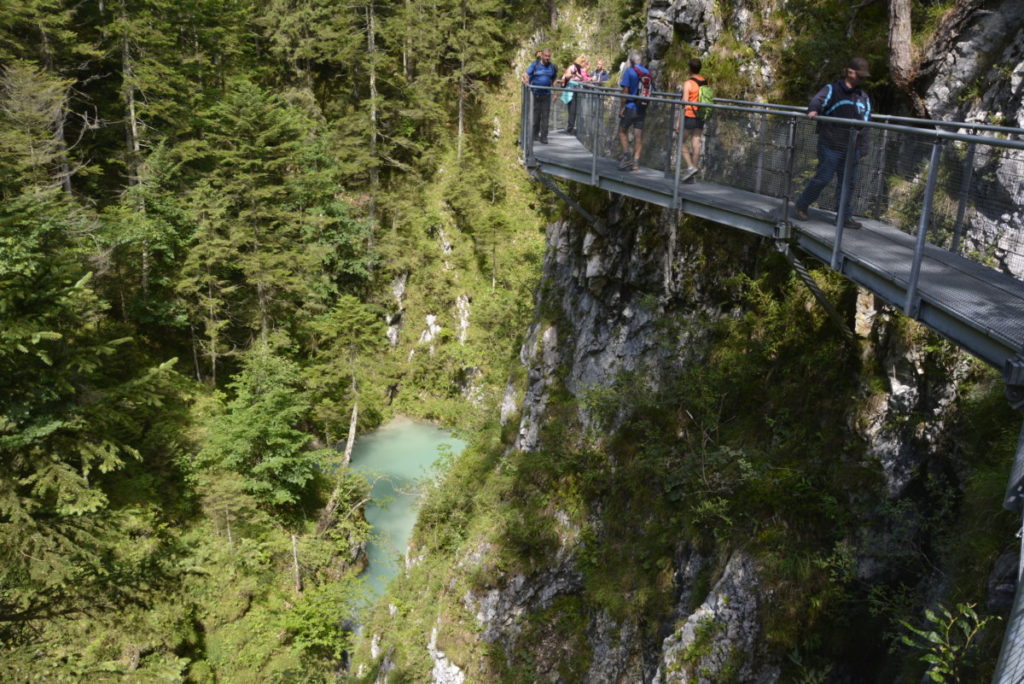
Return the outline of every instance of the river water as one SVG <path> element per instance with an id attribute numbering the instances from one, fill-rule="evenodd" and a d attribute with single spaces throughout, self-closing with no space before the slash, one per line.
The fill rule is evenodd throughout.
<path id="1" fill-rule="evenodd" d="M 442 454 L 441 448 L 449 449 L 456 455 L 464 448 L 465 442 L 451 436 L 449 432 L 435 426 L 399 417 L 373 432 L 358 438 L 352 453 L 351 467 L 373 481 L 372 502 L 366 507 L 366 517 L 373 529 L 374 537 L 368 547 L 367 587 L 375 598 L 382 594 L 387 584 L 399 571 L 416 517 L 420 482 L 432 474 L 431 468 Z"/>

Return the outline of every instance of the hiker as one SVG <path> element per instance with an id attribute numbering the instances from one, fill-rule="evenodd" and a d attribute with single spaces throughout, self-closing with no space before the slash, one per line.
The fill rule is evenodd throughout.
<path id="1" fill-rule="evenodd" d="M 582 84 L 590 81 L 591 77 L 587 70 L 588 62 L 586 58 L 581 55 L 566 69 L 562 79 L 562 86 L 571 88 L 578 87 Z M 578 102 L 578 98 L 574 96 L 574 92 L 562 92 L 561 99 L 567 104 L 568 114 L 566 130 L 566 134 L 574 134 Z"/>
<path id="2" fill-rule="evenodd" d="M 523 76 L 523 82 L 533 86 L 540 86 L 531 89 L 533 96 L 533 111 L 532 132 L 533 140 L 538 141 L 543 144 L 548 144 L 549 115 L 552 96 L 551 91 L 543 88 L 553 86 L 557 75 L 557 68 L 551 61 L 551 52 L 548 48 L 538 52 L 538 58 L 528 66 Z"/>
<path id="3" fill-rule="evenodd" d="M 622 98 L 619 116 L 619 137 L 622 153 L 619 166 L 620 170 L 638 171 L 642 148 L 642 133 L 648 102 L 629 98 Z M 629 52 L 629 63 L 623 71 L 620 81 L 622 93 L 626 95 L 640 95 L 649 96 L 654 87 L 650 71 L 644 67 L 642 54 L 636 49 Z M 630 155 L 629 140 L 629 128 L 633 128 L 634 140 L 633 156 Z"/>
<path id="4" fill-rule="evenodd" d="M 682 148 L 683 160 L 686 164 L 686 168 L 680 175 L 680 181 L 690 180 L 698 171 L 701 158 L 703 131 L 708 112 L 703 108 L 691 104 L 683 106 L 682 125 L 684 138 Z M 683 86 L 682 100 L 689 102 L 701 102 L 701 86 L 707 86 L 707 80 L 701 76 L 702 63 L 699 58 L 690 58 L 689 63 L 690 76 Z M 679 120 L 677 119 L 674 126 L 674 132 L 678 135 L 680 131 Z"/>
<path id="5" fill-rule="evenodd" d="M 602 59 L 597 59 L 595 70 L 591 73 L 591 81 L 598 84 L 602 84 L 609 80 L 610 74 L 607 69 L 605 61 Z"/>
<path id="6" fill-rule="evenodd" d="M 868 150 L 866 130 L 859 131 L 855 153 L 852 163 L 846 207 L 838 207 L 843 186 L 850 126 L 818 121 L 817 126 L 818 141 L 817 146 L 818 165 L 814 175 L 795 202 L 796 217 L 801 220 L 809 220 L 808 209 L 835 175 L 837 179 L 837 208 L 845 218 L 844 227 L 848 229 L 861 228 L 860 222 L 854 220 L 850 211 L 858 161 L 866 156 Z M 865 121 L 869 120 L 871 112 L 871 102 L 869 97 L 861 88 L 862 81 L 870 77 L 868 61 L 861 57 L 854 57 L 848 64 L 841 79 L 823 87 L 810 101 L 807 113 L 808 118 L 813 119 L 819 115 Z"/>

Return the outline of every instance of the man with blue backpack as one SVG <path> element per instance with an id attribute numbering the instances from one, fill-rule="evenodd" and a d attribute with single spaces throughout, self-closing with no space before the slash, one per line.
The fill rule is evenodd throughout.
<path id="1" fill-rule="evenodd" d="M 548 134 L 552 91 L 541 88 L 532 88 L 533 102 L 533 114 L 532 131 L 533 139 L 543 144 L 548 144 Z M 545 86 L 549 87 L 553 85 L 557 74 L 557 68 L 551 61 L 551 52 L 548 48 L 540 52 L 536 60 L 527 67 L 523 80 L 531 86 Z"/>
<path id="2" fill-rule="evenodd" d="M 622 97 L 622 104 L 620 108 L 618 133 L 622 152 L 619 170 L 638 171 L 640 158 L 642 151 L 642 132 L 648 105 L 648 101 Z M 650 97 L 653 90 L 653 78 L 650 71 L 644 67 L 642 54 L 636 49 L 629 52 L 629 64 L 621 76 L 619 84 L 624 95 Z M 632 126 L 634 137 L 634 148 L 630 156 L 629 130 Z"/>
<path id="3" fill-rule="evenodd" d="M 838 207 L 843 188 L 850 135 L 850 126 L 835 123 L 819 121 L 817 125 L 818 140 L 817 149 L 818 166 L 813 176 L 795 202 L 795 215 L 800 220 L 809 220 L 808 207 L 815 201 L 834 175 L 837 179 L 837 209 L 845 217 L 844 228 L 857 229 L 862 226 L 851 217 L 851 202 L 856 176 L 858 160 L 866 156 L 868 149 L 866 130 L 859 131 L 850 170 L 849 189 L 844 207 Z M 870 98 L 861 88 L 862 81 L 870 77 L 868 61 L 861 57 L 855 57 L 849 63 L 842 78 L 823 87 L 809 103 L 807 117 L 813 119 L 819 115 L 863 121 L 869 121 L 872 108 Z"/>

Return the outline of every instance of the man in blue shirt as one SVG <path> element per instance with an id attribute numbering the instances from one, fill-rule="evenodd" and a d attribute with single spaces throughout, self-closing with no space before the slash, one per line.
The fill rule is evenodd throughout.
<path id="1" fill-rule="evenodd" d="M 642 131 L 647 108 L 647 102 L 623 97 L 619 115 L 619 138 L 622 151 L 619 168 L 623 170 L 637 171 L 639 167 L 639 161 L 642 150 Z M 629 64 L 620 79 L 620 84 L 623 94 L 636 96 L 642 92 L 644 82 L 650 84 L 650 71 L 642 65 L 643 57 L 639 50 L 632 50 L 629 54 Z M 630 154 L 628 133 L 631 126 L 634 131 L 634 148 L 632 156 Z"/>
<path id="2" fill-rule="evenodd" d="M 552 91 L 537 88 L 533 88 L 533 114 L 532 131 L 533 139 L 547 145 Z M 524 82 L 534 86 L 552 86 L 556 78 L 557 68 L 551 61 L 551 50 L 545 49 L 539 53 L 538 59 L 529 65 L 523 77 Z"/>
<path id="3" fill-rule="evenodd" d="M 837 179 L 837 209 L 843 185 L 850 131 L 850 127 L 845 125 L 819 121 L 817 125 L 818 141 L 817 148 L 818 166 L 814 175 L 795 202 L 796 217 L 800 220 L 809 220 L 808 206 L 815 201 L 834 175 Z M 870 77 L 868 61 L 864 58 L 854 57 L 844 71 L 844 77 L 823 87 L 809 103 L 807 115 L 811 120 L 820 115 L 864 121 L 870 120 L 871 102 L 869 96 L 859 87 L 862 81 Z M 854 220 L 850 211 L 854 185 L 856 181 L 857 161 L 867 155 L 867 132 L 862 129 L 859 133 L 854 157 L 852 161 L 846 205 L 842 212 L 845 217 L 844 227 L 848 229 L 861 228 L 860 223 Z"/>

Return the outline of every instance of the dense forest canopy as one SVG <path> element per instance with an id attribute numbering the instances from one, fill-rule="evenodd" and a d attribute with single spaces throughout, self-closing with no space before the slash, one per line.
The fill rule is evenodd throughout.
<path id="1" fill-rule="evenodd" d="M 511 173 L 491 174 L 495 158 L 515 159 L 491 134 L 515 119 L 509 101 L 484 99 L 506 78 L 529 6 L 487 2 L 173 1 L 9 1 L 0 5 L 0 353 L 4 391 L 0 397 L 0 633 L 4 679 L 145 672 L 149 676 L 290 676 L 329 671 L 342 655 L 360 601 L 358 552 L 369 534 L 357 505 L 366 498 L 366 481 L 336 467 L 335 443 L 397 411 L 468 425 L 477 410 L 463 399 L 472 381 L 478 394 L 498 387 L 529 310 L 529 293 L 542 245 L 539 216 L 525 205 L 524 182 Z M 473 300 L 473 335 L 417 351 L 418 328 L 428 312 L 448 317 L 459 294 Z M 390 346 L 385 327 L 403 317 L 410 331 Z M 396 303 L 390 288 L 394 279 L 410 280 L 410 293 Z M 449 269 L 440 265 L 443 242 L 456 245 Z"/>

